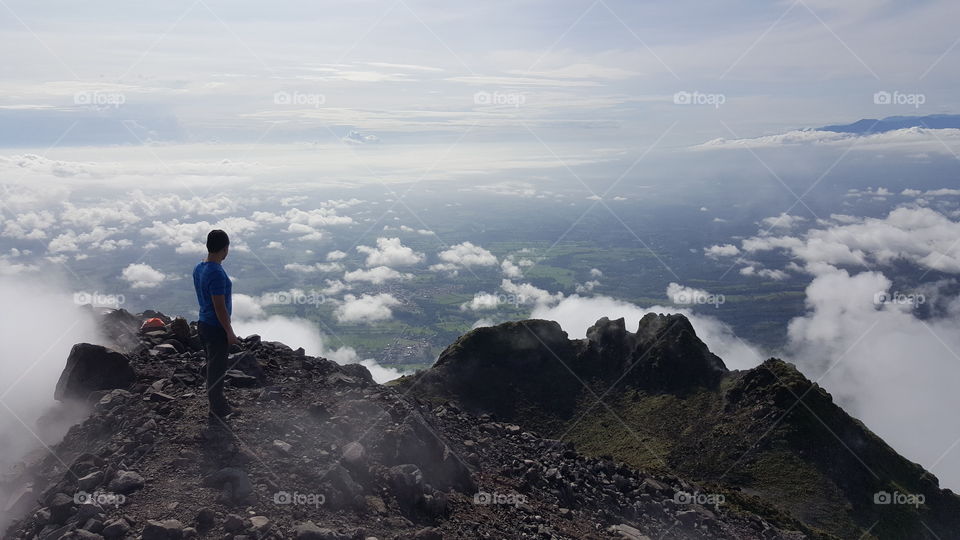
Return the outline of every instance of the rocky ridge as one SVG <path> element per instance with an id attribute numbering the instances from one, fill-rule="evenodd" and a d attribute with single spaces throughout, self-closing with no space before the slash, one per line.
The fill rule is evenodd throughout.
<path id="1" fill-rule="evenodd" d="M 645 314 L 634 333 L 626 329 L 624 320 L 603 318 L 587 331 L 586 339 L 570 339 L 556 322 L 541 320 L 518 321 L 470 331 L 442 352 L 433 368 L 402 379 L 398 386 L 429 403 L 454 402 L 472 414 L 492 414 L 531 431 L 573 442 L 588 456 L 609 456 L 651 472 L 673 474 L 706 487 L 707 492 L 724 496 L 727 505 L 759 514 L 775 524 L 813 536 L 847 538 L 960 538 L 960 496 L 940 487 L 935 475 L 906 459 L 835 403 L 829 393 L 788 363 L 774 357 L 749 370 L 731 371 L 704 345 L 685 316 Z"/>
<path id="2" fill-rule="evenodd" d="M 6 512 L 20 516 L 8 526 L 4 538 L 55 539 L 141 538 L 145 540 L 192 538 L 250 539 L 487 538 L 804 538 L 804 533 L 780 529 L 754 514 L 725 506 L 722 500 L 701 498 L 702 487 L 671 474 L 645 472 L 606 457 L 582 456 L 571 443 L 547 438 L 489 412 L 476 413 L 454 403 L 421 401 L 399 387 L 377 385 L 362 365 L 342 365 L 252 335 L 232 351 L 226 393 L 239 412 L 225 423 L 208 424 L 203 382 L 203 356 L 194 325 L 151 312 L 135 315 L 119 310 L 103 316 L 103 326 L 120 351 L 77 345 L 56 388 L 64 407 L 89 407 L 89 415 L 48 451 L 37 452 L 0 478 Z M 141 320 L 161 316 L 167 323 L 163 329 L 138 333 Z M 613 350 L 597 350 L 599 357 L 616 358 Z M 109 362 L 110 372 L 93 368 Z"/>

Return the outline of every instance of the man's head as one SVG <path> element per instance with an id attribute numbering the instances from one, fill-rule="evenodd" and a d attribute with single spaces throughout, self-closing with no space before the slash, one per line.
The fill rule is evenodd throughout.
<path id="1" fill-rule="evenodd" d="M 206 246 L 209 254 L 221 260 L 223 260 L 227 255 L 229 251 L 229 237 L 225 231 L 217 229 L 218 230 L 212 230 L 207 234 Z"/>

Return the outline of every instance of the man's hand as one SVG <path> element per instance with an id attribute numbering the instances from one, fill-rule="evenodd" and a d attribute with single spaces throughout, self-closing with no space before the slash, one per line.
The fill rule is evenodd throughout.
<path id="1" fill-rule="evenodd" d="M 233 330 L 231 325 L 230 316 L 226 308 L 225 298 L 224 295 L 211 295 L 212 303 L 219 322 L 227 335 L 227 341 L 228 345 L 233 345 L 238 343 L 238 339 Z"/>

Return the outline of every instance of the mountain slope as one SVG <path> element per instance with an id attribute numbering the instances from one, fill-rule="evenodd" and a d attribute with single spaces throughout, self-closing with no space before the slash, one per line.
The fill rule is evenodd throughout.
<path id="1" fill-rule="evenodd" d="M 833 402 L 832 397 L 789 364 L 773 358 L 748 371 L 730 371 L 707 349 L 683 315 L 646 315 L 635 334 L 625 329 L 623 320 L 600 319 L 583 340 L 570 340 L 555 322 L 532 320 L 473 330 L 443 352 L 434 367 L 398 383 L 423 399 L 453 400 L 469 411 L 493 413 L 508 421 L 575 444 L 588 455 L 607 455 L 647 470 L 672 473 L 702 483 L 736 507 L 756 511 L 786 527 L 796 519 L 812 529 L 844 538 L 960 538 L 960 499 L 949 490 L 941 490 L 935 477 L 901 456 Z M 923 497 L 924 505 L 900 504 Z"/>

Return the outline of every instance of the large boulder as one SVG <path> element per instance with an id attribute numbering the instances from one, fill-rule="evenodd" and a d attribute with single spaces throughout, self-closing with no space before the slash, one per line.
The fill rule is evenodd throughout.
<path id="1" fill-rule="evenodd" d="M 73 346 L 67 360 L 66 365 L 57 383 L 54 398 L 59 401 L 74 399 L 86 399 L 91 391 L 119 389 L 127 388 L 136 381 L 136 375 L 127 356 L 121 353 L 103 346 L 86 343 L 80 343 Z"/>

